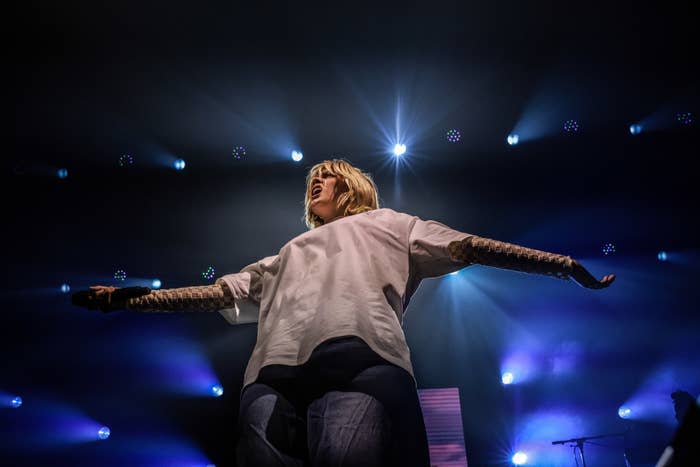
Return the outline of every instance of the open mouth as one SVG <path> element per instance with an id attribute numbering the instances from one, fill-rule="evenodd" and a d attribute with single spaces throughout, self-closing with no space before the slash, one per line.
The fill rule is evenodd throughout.
<path id="1" fill-rule="evenodd" d="M 321 193 L 322 189 L 320 186 L 318 186 L 313 189 L 311 194 L 313 199 L 315 198 Z"/>

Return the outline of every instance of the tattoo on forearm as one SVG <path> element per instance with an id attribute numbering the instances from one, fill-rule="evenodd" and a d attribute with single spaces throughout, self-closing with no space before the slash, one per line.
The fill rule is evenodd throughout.
<path id="1" fill-rule="evenodd" d="M 234 298 L 228 287 L 218 284 L 189 287 L 172 289 L 154 290 L 150 294 L 136 298 L 132 298 L 127 301 L 127 309 L 138 311 L 164 312 L 173 311 L 214 311 L 234 307 Z"/>
<path id="2" fill-rule="evenodd" d="M 476 236 L 471 236 L 459 241 L 451 242 L 448 248 L 452 259 L 470 264 L 479 264 L 530 273 L 542 274 L 562 279 L 567 281 L 573 270 L 573 261 L 571 257 L 528 248 L 517 245 Z"/>

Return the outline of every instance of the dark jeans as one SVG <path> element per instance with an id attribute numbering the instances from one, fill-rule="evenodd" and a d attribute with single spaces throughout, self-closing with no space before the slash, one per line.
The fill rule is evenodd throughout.
<path id="1" fill-rule="evenodd" d="M 361 466 L 365 467 L 378 466 L 427 467 L 429 463 L 427 436 L 414 380 L 408 372 L 382 359 L 357 336 L 328 340 L 316 348 L 307 362 L 299 366 L 272 365 L 263 367 L 256 382 L 249 385 L 242 391 L 239 420 L 240 438 L 237 450 L 237 460 L 240 467 L 263 466 Z"/>

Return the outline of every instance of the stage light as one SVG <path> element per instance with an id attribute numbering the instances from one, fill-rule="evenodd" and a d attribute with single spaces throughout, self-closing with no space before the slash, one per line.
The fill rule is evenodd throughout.
<path id="1" fill-rule="evenodd" d="M 64 179 L 68 176 L 68 172 L 67 169 L 63 168 L 59 169 L 58 168 L 57 175 L 60 179 Z"/>
<path id="2" fill-rule="evenodd" d="M 121 281 L 125 281 L 127 277 L 126 271 L 119 269 L 114 273 L 114 279 Z"/>
<path id="3" fill-rule="evenodd" d="M 612 243 L 608 243 L 603 246 L 602 251 L 604 255 L 610 255 L 614 253 L 615 253 L 615 247 Z"/>
<path id="4" fill-rule="evenodd" d="M 245 147 L 241 146 L 235 146 L 232 151 L 232 155 L 236 160 L 240 160 L 246 155 L 246 151 Z"/>
<path id="5" fill-rule="evenodd" d="M 693 117 L 691 113 L 689 112 L 684 112 L 682 113 L 678 113 L 676 117 L 678 122 L 679 122 L 684 125 L 690 125 L 693 121 Z"/>
<path id="6" fill-rule="evenodd" d="M 70 292 L 70 287 L 68 284 L 64 283 L 65 284 L 62 284 L 60 289 L 62 293 L 66 293 Z"/>
<path id="7" fill-rule="evenodd" d="M 11 400 L 11 404 L 12 408 L 18 408 L 22 406 L 23 402 L 22 398 L 20 396 L 16 396 Z"/>
<path id="8" fill-rule="evenodd" d="M 202 277 L 207 280 L 212 280 L 215 274 L 215 269 L 213 266 L 209 266 L 203 273 L 202 271 Z"/>
<path id="9" fill-rule="evenodd" d="M 151 287 L 154 289 L 160 289 L 160 288 L 162 284 L 160 280 L 158 279 L 154 279 L 151 284 Z"/>
<path id="10" fill-rule="evenodd" d="M 459 142 L 461 138 L 461 136 L 460 132 L 456 129 L 451 129 L 447 131 L 446 137 L 449 142 L 454 143 Z"/>
<path id="11" fill-rule="evenodd" d="M 516 134 L 511 134 L 507 136 L 507 143 L 512 146 L 515 145 L 517 145 L 519 141 L 519 136 Z"/>
<path id="12" fill-rule="evenodd" d="M 98 434 L 99 439 L 104 440 L 110 437 L 111 432 L 109 428 L 105 426 L 101 427 L 99 430 L 97 434 Z"/>
<path id="13" fill-rule="evenodd" d="M 634 125 L 630 125 L 629 130 L 632 135 L 637 135 L 641 133 L 642 129 L 641 125 L 637 124 L 632 124 Z"/>
<path id="14" fill-rule="evenodd" d="M 454 271 L 448 274 L 452 275 L 458 275 L 460 271 L 458 270 L 456 271 Z"/>
<path id="15" fill-rule="evenodd" d="M 124 154 L 119 157 L 118 163 L 120 167 L 125 167 L 133 165 L 134 159 L 133 161 L 133 157 L 129 154 Z"/>
<path id="16" fill-rule="evenodd" d="M 291 157 L 293 161 L 298 162 L 302 160 L 303 159 L 303 155 L 301 151 L 297 151 L 296 150 L 292 151 Z"/>
<path id="17" fill-rule="evenodd" d="M 514 377 L 512 373 L 510 372 L 504 372 L 502 375 L 502 382 L 504 385 L 508 385 L 513 383 L 514 379 Z"/>
<path id="18" fill-rule="evenodd" d="M 657 256 L 658 260 L 661 261 L 666 261 L 667 259 L 667 253 L 664 251 L 660 251 Z"/>
<path id="19" fill-rule="evenodd" d="M 406 148 L 405 144 L 396 144 L 394 147 L 393 151 L 395 156 L 399 157 L 406 153 Z"/>
<path id="20" fill-rule="evenodd" d="M 618 414 L 620 418 L 626 419 L 630 418 L 631 414 L 631 409 L 625 406 L 621 406 L 618 410 Z"/>
<path id="21" fill-rule="evenodd" d="M 210 388 L 210 393 L 216 397 L 219 397 L 224 394 L 223 393 L 224 391 L 222 386 L 218 384 L 214 385 Z"/>
<path id="22" fill-rule="evenodd" d="M 574 133 L 578 131 L 579 129 L 579 123 L 575 120 L 571 119 L 564 122 L 563 128 L 566 133 Z"/>
<path id="23" fill-rule="evenodd" d="M 185 169 L 186 164 L 184 160 L 182 159 L 177 159 L 174 163 L 173 165 L 175 169 L 176 170 L 180 171 Z"/>
<path id="24" fill-rule="evenodd" d="M 522 465 L 526 463 L 527 461 L 527 454 L 521 451 L 517 451 L 513 456 L 512 459 L 513 464 L 516 465 Z"/>

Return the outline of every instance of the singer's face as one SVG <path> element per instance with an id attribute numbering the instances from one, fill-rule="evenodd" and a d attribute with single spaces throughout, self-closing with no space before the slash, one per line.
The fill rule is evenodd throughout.
<path id="1" fill-rule="evenodd" d="M 311 212 L 323 219 L 325 223 L 341 215 L 342 210 L 338 203 L 338 197 L 344 190 L 344 184 L 334 175 L 328 172 L 322 171 L 312 179 L 311 188 L 311 199 L 310 208 Z"/>

